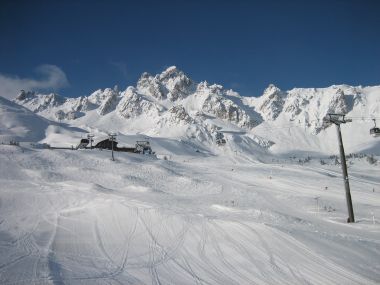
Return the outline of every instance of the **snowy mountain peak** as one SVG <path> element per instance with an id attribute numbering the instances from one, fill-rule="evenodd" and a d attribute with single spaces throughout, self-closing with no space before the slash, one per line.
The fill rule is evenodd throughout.
<path id="1" fill-rule="evenodd" d="M 265 120 L 274 120 L 279 116 L 282 111 L 285 100 L 286 94 L 279 89 L 279 88 L 272 84 L 270 84 L 264 91 L 264 92 L 260 99 L 261 103 L 258 107 L 260 113 Z"/>
<path id="2" fill-rule="evenodd" d="M 194 89 L 193 82 L 186 74 L 179 70 L 174 66 L 167 69 L 158 76 L 159 80 L 161 84 L 167 91 L 167 96 L 170 101 L 175 101 L 178 99 L 182 99 L 188 96 Z"/>
<path id="3" fill-rule="evenodd" d="M 106 88 L 103 92 L 99 93 L 102 95 L 102 99 L 100 103 L 100 105 L 98 109 L 98 113 L 101 115 L 104 115 L 114 110 L 120 100 L 119 96 L 119 92 L 114 89 L 108 88 Z"/>
<path id="4" fill-rule="evenodd" d="M 196 87 L 196 91 L 202 93 L 208 94 L 223 95 L 224 90 L 222 85 L 216 84 L 211 84 L 211 85 L 206 81 L 201 81 Z"/>
<path id="5" fill-rule="evenodd" d="M 137 88 L 140 93 L 147 95 L 152 96 L 158 99 L 168 99 L 173 102 L 178 99 L 182 99 L 188 96 L 191 92 L 193 88 L 193 81 L 186 75 L 181 71 L 174 66 L 168 68 L 160 74 L 153 76 L 148 73 L 143 73 L 137 83 Z"/>
<path id="6" fill-rule="evenodd" d="M 264 91 L 262 96 L 267 97 L 273 96 L 273 94 L 276 94 L 281 93 L 281 89 L 277 87 L 273 84 L 269 84 L 267 88 Z"/>
<path id="7" fill-rule="evenodd" d="M 148 99 L 148 97 L 138 93 L 136 88 L 131 86 L 126 89 L 126 91 L 122 92 L 122 97 L 118 104 L 116 108 L 117 113 L 122 117 L 126 119 L 134 118 L 138 117 L 142 115 L 149 116 L 154 120 L 155 117 L 159 116 L 159 112 L 162 111 L 162 107 L 151 100 Z"/>
<path id="8" fill-rule="evenodd" d="M 170 66 L 159 75 L 160 79 L 163 80 L 167 78 L 173 78 L 178 77 L 183 75 L 185 74 L 181 71 L 175 66 Z"/>

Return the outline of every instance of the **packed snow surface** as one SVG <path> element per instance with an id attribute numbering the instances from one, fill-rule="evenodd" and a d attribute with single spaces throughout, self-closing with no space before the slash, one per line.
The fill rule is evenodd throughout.
<path id="1" fill-rule="evenodd" d="M 311 162 L 302 166 L 287 160 L 266 164 L 248 160 L 240 153 L 233 154 L 228 159 L 218 156 L 201 155 L 197 156 L 174 156 L 169 160 L 135 154 L 116 153 L 116 161 L 110 160 L 110 151 L 34 149 L 3 145 L 0 149 L 0 284 L 377 284 L 380 280 L 380 190 L 379 165 L 370 165 L 364 160 L 356 159 L 350 168 L 352 193 L 357 223 L 348 224 L 343 185 L 338 166 Z"/>

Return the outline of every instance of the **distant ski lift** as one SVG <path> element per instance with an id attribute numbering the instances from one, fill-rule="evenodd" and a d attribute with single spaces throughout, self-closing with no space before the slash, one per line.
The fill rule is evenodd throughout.
<path id="1" fill-rule="evenodd" d="M 370 135 L 374 136 L 372 137 L 376 137 L 380 136 L 380 128 L 376 127 L 376 119 L 373 119 L 374 123 L 374 127 L 370 129 Z"/>

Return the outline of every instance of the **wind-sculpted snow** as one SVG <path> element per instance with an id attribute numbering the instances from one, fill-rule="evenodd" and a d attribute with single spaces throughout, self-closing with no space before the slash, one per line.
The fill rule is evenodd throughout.
<path id="1" fill-rule="evenodd" d="M 227 156 L 211 156 L 201 153 L 173 156 L 169 161 L 136 154 L 117 153 L 115 162 L 111 161 L 109 151 L 85 150 L 40 150 L 0 145 L 0 284 L 243 284 L 378 284 L 380 277 L 379 228 L 380 202 L 378 195 L 380 190 L 379 166 L 357 161 L 351 168 L 351 185 L 357 224 L 345 224 L 347 212 L 338 165 L 321 167 L 312 163 L 305 167 L 284 162 L 280 164 L 266 164 L 249 161 L 243 153 L 232 153 Z M 160 145 L 170 144 L 172 149 L 176 148 L 174 141 L 160 139 Z"/>

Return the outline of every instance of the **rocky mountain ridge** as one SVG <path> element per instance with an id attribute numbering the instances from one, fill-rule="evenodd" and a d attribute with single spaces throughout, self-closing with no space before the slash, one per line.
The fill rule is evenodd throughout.
<path id="1" fill-rule="evenodd" d="M 267 128 L 280 127 L 287 124 L 295 124 L 308 133 L 316 135 L 324 130 L 323 119 L 329 113 L 340 113 L 358 116 L 380 116 L 380 86 L 368 87 L 341 85 L 335 85 L 325 88 L 297 88 L 287 91 L 283 91 L 274 85 L 269 85 L 260 97 L 245 97 L 232 90 L 228 90 L 217 84 L 210 84 L 205 81 L 197 83 L 173 65 L 159 74 L 151 75 L 145 72 L 140 77 L 135 87 L 130 86 L 121 92 L 117 87 L 97 90 L 90 95 L 76 98 L 66 98 L 53 93 L 45 95 L 26 91 L 22 91 L 14 101 L 36 113 L 49 119 L 59 121 L 66 121 L 72 125 L 104 128 L 115 126 L 122 131 L 132 133 L 143 133 L 156 136 L 173 137 L 195 137 L 202 141 L 209 140 L 219 132 L 242 132 L 262 136 L 254 140 L 264 141 L 263 145 L 271 145 L 271 135 L 267 141 L 262 139 L 266 134 L 259 129 L 264 126 Z"/>

